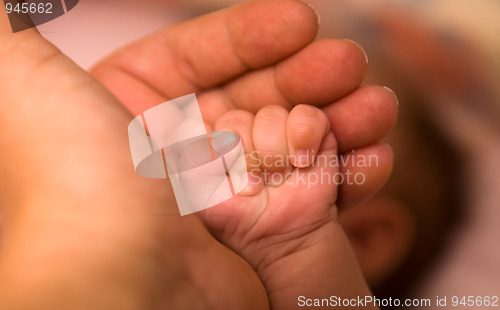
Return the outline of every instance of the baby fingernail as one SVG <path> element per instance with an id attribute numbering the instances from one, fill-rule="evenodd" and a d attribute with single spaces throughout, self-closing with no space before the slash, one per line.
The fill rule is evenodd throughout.
<path id="1" fill-rule="evenodd" d="M 309 155 L 307 151 L 303 149 L 300 149 L 295 151 L 295 160 L 294 166 L 297 167 L 301 168 L 308 167 L 310 164 Z"/>

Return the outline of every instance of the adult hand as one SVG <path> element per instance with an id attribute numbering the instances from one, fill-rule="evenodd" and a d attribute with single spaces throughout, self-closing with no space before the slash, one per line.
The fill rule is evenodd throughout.
<path id="1" fill-rule="evenodd" d="M 133 117 L 110 93 L 91 76 L 79 68 L 33 29 L 12 34 L 4 8 L 0 12 L 0 147 L 2 154 L 0 165 L 0 190 L 3 231 L 0 253 L 0 309 L 96 309 L 268 309 L 267 295 L 258 277 L 247 263 L 212 238 L 196 216 L 184 217 L 175 216 L 159 217 L 155 213 L 174 213 L 177 209 L 173 194 L 165 180 L 144 179 L 136 175 L 131 162 L 126 128 Z"/>

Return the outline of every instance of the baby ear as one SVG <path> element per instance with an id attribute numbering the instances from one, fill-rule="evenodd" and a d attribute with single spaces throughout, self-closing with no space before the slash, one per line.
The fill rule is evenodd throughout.
<path id="1" fill-rule="evenodd" d="M 380 196 L 379 196 L 358 207 L 341 211 L 339 215 L 339 222 L 344 229 L 358 260 L 362 271 L 370 286 L 377 285 L 382 282 L 395 271 L 406 258 L 414 244 L 416 225 L 414 217 L 408 206 L 398 201 Z"/>

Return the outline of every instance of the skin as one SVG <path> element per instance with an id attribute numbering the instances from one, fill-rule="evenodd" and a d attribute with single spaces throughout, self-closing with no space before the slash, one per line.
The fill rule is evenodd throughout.
<path id="1" fill-rule="evenodd" d="M 377 171 L 363 171 L 367 176 L 366 184 L 359 186 L 340 186 L 339 208 L 347 208 L 367 200 L 378 192 L 389 176 L 392 166 L 392 158 L 387 149 L 378 143 L 394 126 L 398 116 L 397 99 L 392 91 L 379 86 L 360 86 L 366 71 L 367 57 L 357 44 L 350 41 L 330 39 L 313 42 L 318 29 L 318 20 L 315 12 L 309 7 L 298 1 L 255 1 L 217 12 L 164 29 L 126 47 L 103 60 L 92 69 L 92 74 L 116 96 L 134 116 L 156 105 L 183 95 L 196 92 L 207 130 L 212 130 L 215 122 L 222 114 L 234 109 L 244 109 L 254 113 L 265 105 L 279 105 L 289 110 L 295 105 L 304 103 L 321 107 L 327 115 L 338 142 L 339 152 L 357 155 L 379 154 L 383 160 Z M 341 167 L 356 172 L 363 169 L 358 167 Z M 281 12 L 289 12 L 286 19 Z"/>
<path id="2" fill-rule="evenodd" d="M 350 206 L 349 193 L 367 199 L 384 183 L 390 171 L 392 156 L 387 147 L 376 143 L 393 125 L 397 112 L 395 98 L 385 89 L 371 86 L 358 88 L 366 67 L 363 51 L 348 41 L 330 40 L 311 44 L 317 29 L 316 17 L 310 8 L 295 0 L 255 2 L 203 17 L 159 32 L 121 51 L 104 61 L 92 71 L 96 79 L 79 68 L 33 30 L 12 34 L 4 9 L 0 13 L 0 147 L 3 151 L 0 166 L 3 234 L 0 256 L 0 309 L 265 309 L 296 302 L 295 290 L 280 294 L 279 284 L 297 279 L 274 279 L 276 291 L 265 292 L 270 281 L 259 276 L 252 266 L 214 238 L 196 215 L 160 217 L 150 216 L 156 210 L 176 211 L 175 199 L 167 181 L 139 178 L 132 169 L 126 129 L 134 114 L 163 101 L 192 92 L 200 93 L 200 102 L 208 126 L 216 126 L 217 119 L 236 108 L 245 108 L 243 100 L 235 95 L 265 84 L 267 104 L 280 106 L 287 111 L 297 104 L 306 102 L 323 107 L 339 151 L 355 148 L 355 152 L 380 154 L 384 164 L 375 172 L 370 173 L 365 187 L 339 189 L 338 195 L 346 197 L 345 206 Z M 319 295 L 334 293 L 341 296 L 366 293 L 366 287 L 338 224 L 321 226 L 328 234 L 314 234 L 313 243 L 326 244 L 325 236 L 333 236 L 328 242 L 335 244 L 322 251 L 310 253 L 326 258 L 338 257 L 338 263 L 320 268 L 310 260 L 309 247 L 294 253 L 294 260 L 305 262 L 299 267 L 310 276 L 301 294 L 306 295 L 315 283 Z M 355 99 L 369 96 L 373 99 L 368 111 Z M 339 68 L 336 74 L 320 68 L 326 62 Z M 282 257 L 274 268 L 286 268 L 291 262 Z M 318 66 L 301 66 L 314 55 Z M 311 84 L 296 94 L 292 90 L 299 84 Z M 297 71 L 308 76 L 309 80 L 290 74 Z M 362 128 L 350 126 L 369 118 Z M 317 283 L 326 279 L 333 283 Z M 343 83 L 336 83 L 341 75 Z"/>
<path id="3" fill-rule="evenodd" d="M 251 171 L 249 185 L 236 197 L 203 212 L 202 217 L 216 237 L 249 262 L 264 282 L 273 309 L 291 309 L 296 306 L 298 296 L 329 298 L 334 292 L 345 298 L 370 295 L 343 230 L 337 221 L 337 201 L 338 187 L 335 183 L 326 181 L 327 177 L 331 181 L 340 171 L 339 167 L 328 163 L 338 154 L 337 142 L 326 114 L 318 108 L 306 105 L 297 105 L 289 112 L 282 107 L 270 105 L 263 108 L 254 115 L 248 111 L 234 110 L 222 115 L 214 126 L 216 130 L 231 128 L 240 135 L 245 149 L 250 159 L 247 163 Z M 321 176 L 325 181 L 307 181 Z M 349 273 L 349 281 L 338 280 Z M 297 155 L 296 150 L 305 150 L 305 155 Z M 317 158 L 328 158 L 327 162 Z"/>

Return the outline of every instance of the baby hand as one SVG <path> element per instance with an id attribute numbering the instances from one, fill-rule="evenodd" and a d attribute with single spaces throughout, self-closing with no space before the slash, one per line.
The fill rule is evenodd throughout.
<path id="1" fill-rule="evenodd" d="M 342 180 L 338 163 L 337 140 L 332 132 L 328 118 L 320 109 L 305 105 L 298 105 L 289 112 L 281 106 L 265 106 L 256 115 L 242 110 L 233 110 L 220 117 L 215 125 L 215 130 L 234 130 L 241 138 L 247 159 L 248 175 L 248 184 L 242 192 L 233 198 L 200 213 L 205 222 L 215 236 L 250 263 L 260 276 L 269 294 L 272 309 L 291 309 L 297 306 L 297 297 L 302 296 L 329 296 L 341 290 L 343 296 L 354 296 L 370 294 L 360 273 L 344 233 L 336 221 L 337 215 L 336 202 L 339 184 Z"/>

